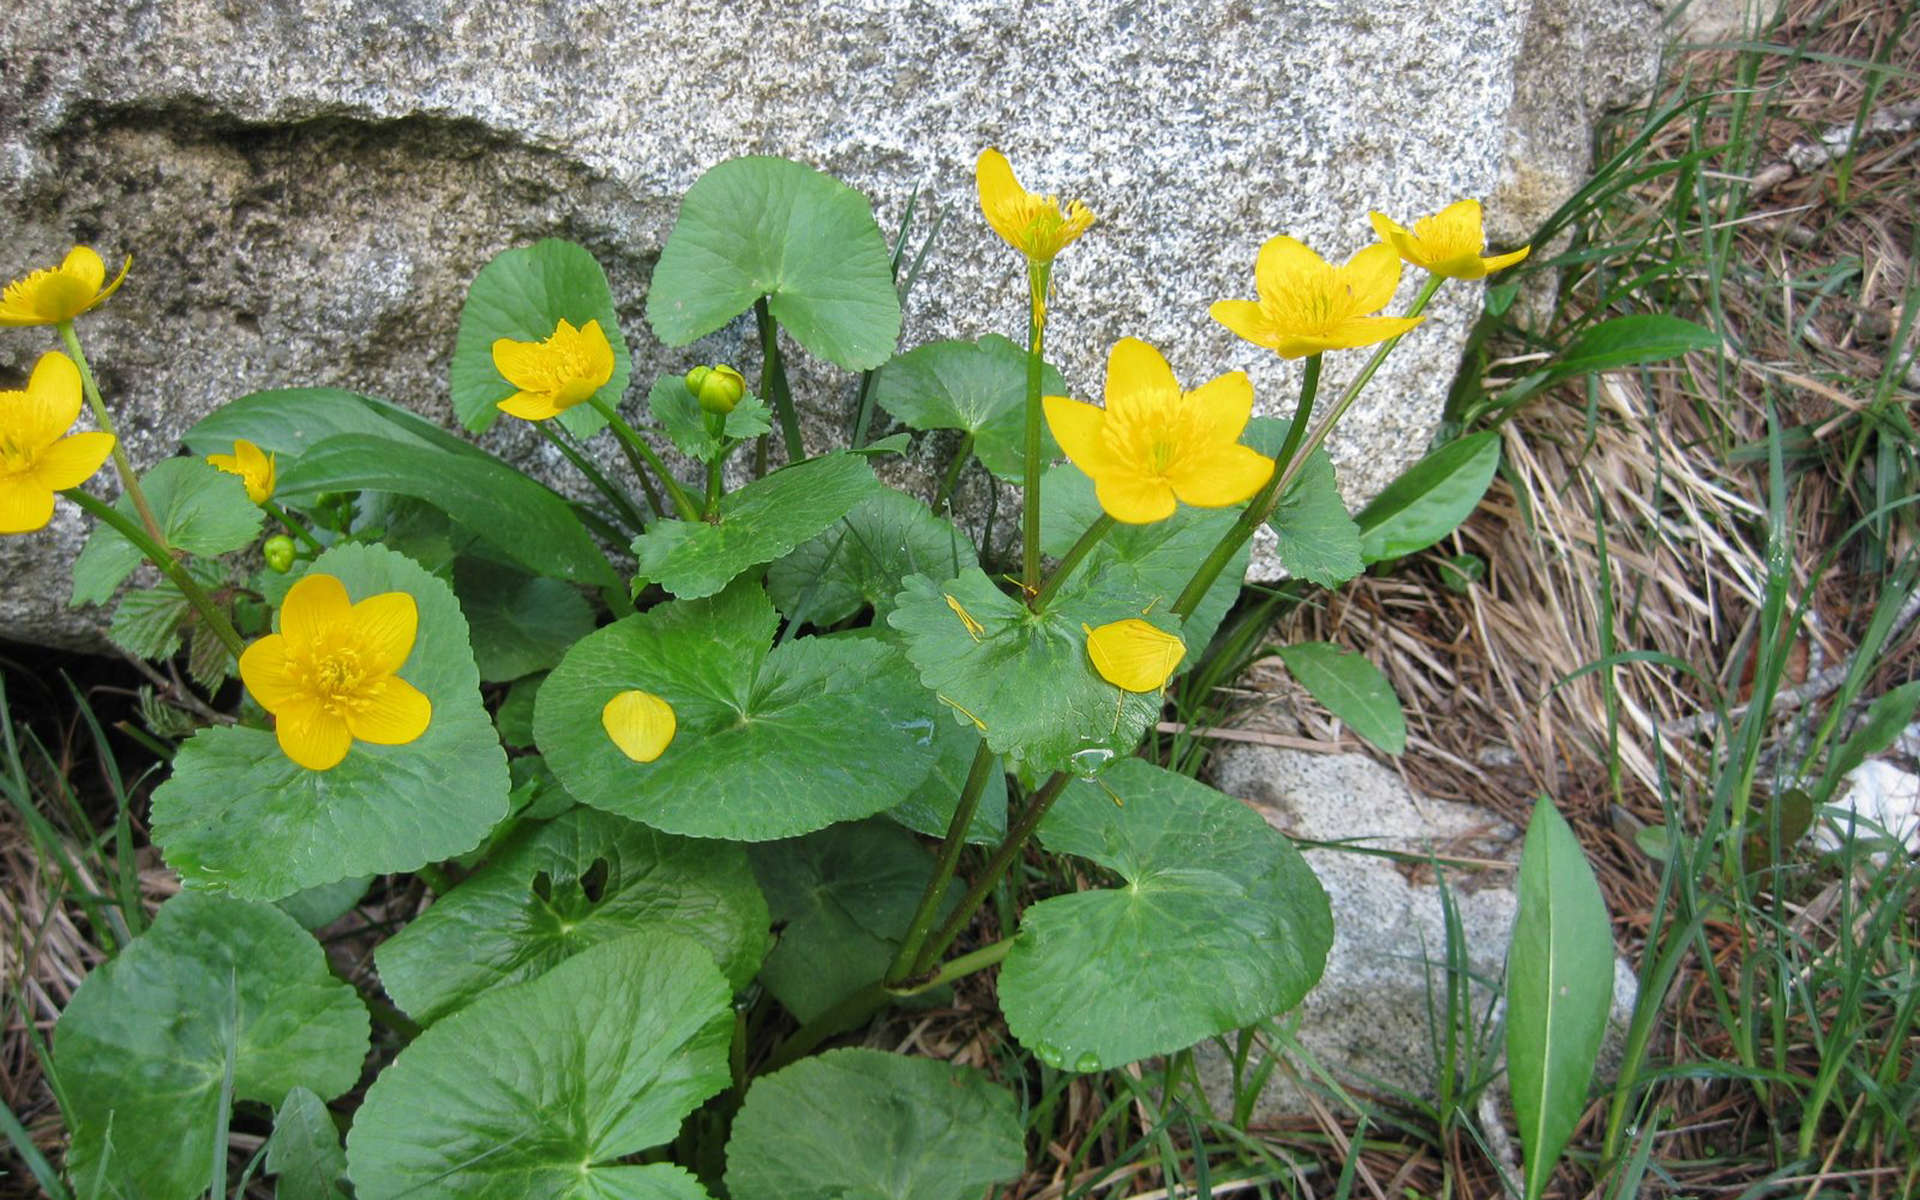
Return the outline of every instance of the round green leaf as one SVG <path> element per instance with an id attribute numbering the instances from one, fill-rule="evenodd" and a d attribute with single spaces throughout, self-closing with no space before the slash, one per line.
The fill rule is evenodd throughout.
<path id="1" fill-rule="evenodd" d="M 677 1167 L 621 1165 L 620 1160 L 672 1139 L 686 1114 L 729 1083 L 730 990 L 706 951 L 684 938 L 651 930 L 586 950 L 530 982 L 494 989 L 432 1027 L 407 1047 L 370 1087 L 348 1140 L 350 1172 L 359 1200 L 552 1200 L 615 1197 L 705 1197 L 699 1186 Z"/>
<path id="2" fill-rule="evenodd" d="M 1293 1007 L 1322 974 L 1333 931 L 1327 895 L 1292 843 L 1246 806 L 1201 784 L 1134 758 L 1116 764 L 1096 783 L 1071 783 L 1041 826 L 1041 839 L 1051 851 L 1080 855 L 1121 875 L 1127 887 L 1057 896 L 1029 907 L 999 977 L 999 994 L 1011 1032 L 1045 1062 L 1078 1072 L 1110 1069 L 1152 1055 L 1170 1053 Z"/>
<path id="3" fill-rule="evenodd" d="M 766 296 L 773 317 L 808 351 L 850 370 L 870 370 L 888 360 L 900 332 L 901 316 L 888 249 L 865 196 L 807 165 L 772 157 L 745 157 L 724 162 L 707 171 L 687 193 L 652 278 L 646 312 L 656 335 L 669 346 L 682 346 L 716 330 Z"/>
<path id="4" fill-rule="evenodd" d="M 580 641 L 540 687 L 535 712 L 535 738 L 555 773 L 577 801 L 687 836 L 753 841 L 792 836 L 889 808 L 912 794 L 930 771 L 935 755 L 925 718 L 898 719 L 867 697 L 872 680 L 887 669 L 886 647 L 862 640 L 801 638 L 768 652 L 778 617 L 762 589 L 749 579 L 712 598 L 670 602 L 607 626 Z M 602 710 L 614 696 L 631 688 L 654 693 L 674 707 L 678 729 L 671 745 L 651 764 L 631 761 L 611 742 L 602 725 Z"/>
<path id="5" fill-rule="evenodd" d="M 756 1080 L 735 1120 L 727 1151 L 726 1187 L 735 1200 L 937 1200 L 969 1200 L 1019 1175 L 1024 1167 L 1024 1140 L 1013 1095 L 974 1069 L 854 1047 L 815 1056 Z"/>
<path id="6" fill-rule="evenodd" d="M 499 564 L 463 556 L 455 565 L 452 582 L 469 625 L 474 658 L 481 679 L 492 683 L 512 680 L 554 666 L 573 643 L 594 629 L 593 609 L 574 587 L 560 580 L 536 577 Z"/>
<path id="7" fill-rule="evenodd" d="M 861 455 L 837 452 L 789 466 L 723 496 L 713 521 L 656 520 L 631 543 L 636 559 L 636 581 L 653 581 L 683 600 L 713 595 L 750 567 L 779 558 L 826 529 L 864 499 L 885 490 Z"/>
<path id="8" fill-rule="evenodd" d="M 202 729 L 178 749 L 171 777 L 153 794 L 152 831 L 169 864 L 194 886 L 267 901 L 349 877 L 411 870 L 473 848 L 507 812 L 508 775 L 504 755 L 482 703 L 464 619 L 449 587 L 399 553 L 372 544 L 331 548 L 311 569 L 339 577 L 354 600 L 394 590 L 410 593 L 418 606 L 418 632 L 411 655 L 397 674 L 427 695 L 434 708 L 424 735 L 405 745 L 387 746 L 356 742 L 338 767 L 314 772 L 287 759 L 270 731 L 239 726 Z"/>
<path id="9" fill-rule="evenodd" d="M 597 320 L 614 353 L 614 373 L 594 397 L 616 407 L 628 386 L 632 367 L 605 273 L 589 250 L 561 239 L 543 239 L 532 246 L 507 250 L 493 259 L 476 276 L 463 307 L 450 372 L 451 400 L 464 427 L 482 433 L 501 415 L 496 405 L 517 391 L 493 366 L 492 345 L 500 337 L 525 342 L 546 341 L 563 318 L 578 328 Z M 591 403 L 582 402 L 556 418 L 573 435 L 585 438 L 603 427 L 607 420 Z"/>
<path id="10" fill-rule="evenodd" d="M 707 948 L 737 990 L 752 980 L 766 949 L 769 912 L 739 846 L 668 835 L 609 814 L 576 809 L 524 835 L 375 951 L 381 980 L 391 998 L 416 1021 L 434 1023 L 490 988 L 534 978 L 585 949 L 650 928 L 674 932 Z"/>
<path id="11" fill-rule="evenodd" d="M 838 624 L 868 605 L 875 610 L 875 624 L 883 623 L 905 576 L 921 572 L 945 579 L 978 562 L 972 543 L 952 522 L 933 514 L 919 498 L 885 487 L 867 497 L 826 530 L 769 566 L 766 585 L 776 605 L 789 618 L 822 627 Z"/>
<path id="12" fill-rule="evenodd" d="M 198 1198 L 207 1188 L 216 1151 L 225 1153 L 225 1118 L 221 1095 L 231 1051 L 233 1097 L 277 1106 L 298 1086 L 330 1099 L 353 1087 L 369 1044 L 369 1016 L 352 987 L 332 976 L 320 946 L 292 918 L 269 906 L 186 892 L 163 904 L 150 930 L 82 982 L 55 1028 L 54 1055 L 73 1138 L 67 1165 L 74 1180 L 106 1179 L 110 1192 L 159 1200 Z"/>
<path id="13" fill-rule="evenodd" d="M 956 429 L 974 436 L 973 453 L 990 472 L 1008 482 L 1021 483 L 1024 469 L 1027 351 L 1002 335 L 989 334 L 974 342 L 956 340 L 929 343 L 891 360 L 875 375 L 872 395 L 880 407 L 908 426 L 917 430 Z M 1068 391 L 1064 378 L 1048 363 L 1043 366 L 1042 395 L 1060 395 Z M 1048 462 L 1061 454 L 1049 431 L 1042 429 L 1042 460 Z"/>
<path id="14" fill-rule="evenodd" d="M 1364 567 L 1360 551 L 1360 533 L 1339 492 L 1331 458 L 1323 448 L 1316 448 L 1307 458 L 1266 524 L 1276 536 L 1275 554 L 1290 575 L 1327 587 L 1335 587 L 1360 574 Z M 1254 418 L 1241 441 L 1272 457 L 1284 446 L 1291 422 L 1281 418 Z"/>
<path id="15" fill-rule="evenodd" d="M 220 470 L 200 458 L 180 457 L 161 461 L 142 476 L 142 487 L 155 518 L 171 547 L 209 557 L 245 547 L 259 535 L 263 519 L 262 510 L 251 502 L 240 477 Z M 73 565 L 72 604 L 105 604 L 124 580 L 144 559 L 144 555 L 113 527 L 101 523 L 95 527 Z M 114 507 L 130 518 L 136 516 L 130 496 L 121 494 Z"/>

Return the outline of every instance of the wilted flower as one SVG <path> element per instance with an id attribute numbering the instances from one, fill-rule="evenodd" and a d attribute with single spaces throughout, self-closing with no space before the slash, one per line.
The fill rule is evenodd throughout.
<path id="1" fill-rule="evenodd" d="M 1186 649 L 1182 640 L 1139 618 L 1130 618 L 1086 630 L 1089 657 L 1100 677 L 1122 690 L 1139 693 L 1155 692 L 1164 686 L 1184 656 Z"/>
<path id="2" fill-rule="evenodd" d="M 384 745 L 406 744 L 423 735 L 431 720 L 429 697 L 395 674 L 410 656 L 417 633 L 418 613 L 414 597 L 402 591 L 386 592 L 352 604 L 342 582 L 331 575 L 308 573 L 290 588 L 280 610 L 280 632 L 263 637 L 246 648 L 238 663 L 243 681 L 258 703 L 274 716 L 278 743 L 287 756 L 302 767 L 324 771 L 339 764 L 355 740 Z"/>
<path id="3" fill-rule="evenodd" d="M 59 267 L 38 269 L 8 284 L 0 296 L 0 326 L 27 326 L 57 324 L 71 320 L 102 302 L 116 290 L 124 280 L 131 265 L 131 255 L 127 258 L 118 276 L 105 287 L 105 266 L 97 253 L 88 247 L 74 246 Z"/>
<path id="4" fill-rule="evenodd" d="M 55 492 L 77 486 L 98 470 L 112 452 L 114 436 L 103 432 L 68 433 L 82 407 L 82 385 L 76 365 L 65 354 L 52 350 L 38 360 L 25 391 L 0 391 L 0 534 L 28 533 L 44 527 L 52 517 Z"/>
<path id="5" fill-rule="evenodd" d="M 1238 336 L 1293 358 L 1373 344 L 1404 333 L 1422 319 L 1369 316 L 1390 302 L 1401 276 L 1401 260 L 1391 247 L 1376 242 L 1357 253 L 1344 266 L 1334 267 L 1296 239 L 1282 235 L 1268 240 L 1259 251 L 1255 270 L 1258 301 L 1224 300 L 1212 304 L 1210 314 Z"/>
<path id="6" fill-rule="evenodd" d="M 616 694 L 603 708 L 602 724 L 610 739 L 625 756 L 636 762 L 649 763 L 659 758 L 673 740 L 677 729 L 675 712 L 667 701 L 652 693 L 633 689 Z"/>
<path id="7" fill-rule="evenodd" d="M 577 329 L 562 317 L 553 334 L 541 342 L 521 342 L 501 337 L 492 344 L 492 361 L 502 376 L 518 390 L 513 396 L 498 402 L 498 407 L 512 416 L 535 421 L 554 417 L 592 396 L 612 378 L 615 364 L 612 348 L 596 319 Z"/>
<path id="8" fill-rule="evenodd" d="M 1232 372 L 1184 393 L 1163 356 L 1147 342 L 1129 338 L 1114 344 L 1108 359 L 1104 409 L 1064 397 L 1050 395 L 1042 400 L 1048 425 L 1069 459 L 1095 481 L 1097 498 L 1104 511 L 1120 522 L 1145 525 L 1173 515 L 1179 500 L 1199 507 L 1221 507 L 1247 500 L 1267 482 L 1275 466 L 1270 459 L 1236 442 L 1251 416 L 1254 389 L 1244 373 Z"/>
<path id="9" fill-rule="evenodd" d="M 990 226 L 1010 245 L 1024 254 L 1030 262 L 1048 263 L 1095 222 L 1093 214 L 1078 200 L 1069 201 L 1064 208 L 1056 197 L 1031 194 L 1019 184 L 1006 157 L 995 148 L 982 150 L 976 165 L 977 190 L 982 210 Z"/>
<path id="10" fill-rule="evenodd" d="M 1435 215 L 1417 219 L 1411 232 L 1377 211 L 1370 214 L 1371 223 L 1381 239 L 1406 261 L 1435 275 L 1463 279 L 1478 279 L 1525 259 L 1530 251 L 1528 245 L 1504 255 L 1481 257 L 1485 244 L 1481 206 L 1478 200 L 1462 199 Z"/>
<path id="11" fill-rule="evenodd" d="M 249 498 L 256 505 L 264 504 L 273 496 L 276 480 L 275 457 L 262 451 L 256 444 L 244 439 L 236 439 L 232 455 L 213 454 L 205 457 L 207 462 L 224 472 L 236 475 L 242 479 Z"/>

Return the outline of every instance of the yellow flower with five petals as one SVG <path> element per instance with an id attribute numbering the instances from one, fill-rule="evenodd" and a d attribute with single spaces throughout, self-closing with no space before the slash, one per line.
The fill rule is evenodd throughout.
<path id="1" fill-rule="evenodd" d="M 615 365 L 614 352 L 596 319 L 577 328 L 562 317 L 553 334 L 540 342 L 522 342 L 506 338 L 496 339 L 491 348 L 493 363 L 502 376 L 518 390 L 513 396 L 498 402 L 497 408 L 517 417 L 538 422 L 558 415 L 591 397 L 611 379 Z"/>
<path id="2" fill-rule="evenodd" d="M 105 266 L 98 254 L 88 247 L 74 246 L 58 267 L 38 269 L 8 284 L 0 295 L 0 326 L 56 325 L 69 321 L 107 299 L 123 283 L 131 264 L 131 255 L 126 259 L 118 276 L 109 284 L 105 283 Z"/>
<path id="3" fill-rule="evenodd" d="M 1048 426 L 1070 460 L 1095 481 L 1097 498 L 1104 511 L 1124 524 L 1148 524 L 1172 515 L 1179 500 L 1198 507 L 1223 507 L 1249 499 L 1269 480 L 1274 467 L 1272 460 L 1237 442 L 1251 415 L 1254 389 L 1244 372 L 1229 372 L 1189 392 L 1182 390 L 1165 358 L 1150 344 L 1130 337 L 1115 344 L 1108 359 L 1104 409 L 1057 395 L 1042 399 Z"/>
<path id="4" fill-rule="evenodd" d="M 1407 262 L 1440 276 L 1469 280 L 1481 278 L 1526 259 L 1530 245 L 1500 256 L 1481 257 L 1485 244 L 1481 206 L 1478 200 L 1462 199 L 1432 216 L 1419 218 L 1410 231 L 1377 211 L 1369 214 L 1371 222 L 1379 237 Z"/>
<path id="5" fill-rule="evenodd" d="M 264 452 L 255 444 L 245 439 L 236 439 L 232 455 L 212 454 L 206 456 L 206 461 L 223 472 L 239 476 L 244 483 L 249 499 L 257 506 L 270 500 L 275 490 L 276 478 L 275 456 Z"/>
<path id="6" fill-rule="evenodd" d="M 238 662 L 243 682 L 259 704 L 274 716 L 277 741 L 289 758 L 302 767 L 323 772 L 341 763 L 355 740 L 382 745 L 398 745 L 417 740 L 428 728 L 432 712 L 430 698 L 397 675 L 411 653 L 417 633 L 418 613 L 414 597 L 402 591 L 381 593 L 353 603 L 339 578 L 310 572 L 293 585 L 280 608 L 280 632 L 260 638 L 245 649 Z"/>
<path id="7" fill-rule="evenodd" d="M 103 432 L 68 433 L 82 408 L 82 385 L 77 366 L 63 352 L 49 351 L 38 360 L 25 391 L 0 391 L 0 534 L 28 533 L 43 528 L 53 516 L 55 492 L 78 486 L 97 471 L 112 452 L 114 436 Z"/>
<path id="8" fill-rule="evenodd" d="M 1055 196 L 1031 194 L 1019 184 L 1005 155 L 995 148 L 983 149 L 975 165 L 979 202 L 990 227 L 1012 247 L 1022 252 L 1031 263 L 1048 263 L 1092 225 L 1095 218 L 1082 202 L 1072 199 L 1064 207 Z"/>
<path id="9" fill-rule="evenodd" d="M 1374 344 L 1406 332 L 1423 319 L 1371 316 L 1390 302 L 1401 277 L 1401 260 L 1391 247 L 1377 242 L 1356 253 L 1344 266 L 1334 267 L 1296 239 L 1282 235 L 1268 240 L 1259 251 L 1255 271 L 1258 301 L 1222 300 L 1211 305 L 1211 316 L 1241 337 L 1291 359 Z"/>

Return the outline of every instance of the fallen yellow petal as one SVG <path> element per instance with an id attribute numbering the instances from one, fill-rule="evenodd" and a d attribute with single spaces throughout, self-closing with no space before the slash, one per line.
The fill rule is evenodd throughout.
<path id="1" fill-rule="evenodd" d="M 1186 647 L 1179 637 L 1165 632 L 1144 620 L 1131 618 L 1086 629 L 1089 658 L 1102 678 L 1122 690 L 1139 693 L 1155 692 L 1163 687 L 1185 655 Z"/>
<path id="2" fill-rule="evenodd" d="M 622 753 L 635 762 L 649 763 L 659 758 L 672 742 L 677 730 L 677 720 L 672 707 L 661 697 L 637 688 L 618 693 L 603 707 L 602 724 L 610 739 Z"/>

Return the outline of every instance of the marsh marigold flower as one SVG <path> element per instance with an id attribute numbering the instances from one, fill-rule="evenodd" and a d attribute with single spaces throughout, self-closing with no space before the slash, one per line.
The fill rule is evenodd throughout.
<path id="1" fill-rule="evenodd" d="M 1282 235 L 1268 240 L 1259 251 L 1255 271 L 1258 301 L 1224 300 L 1211 305 L 1211 316 L 1240 337 L 1293 358 L 1373 344 L 1404 333 L 1422 319 L 1372 316 L 1391 300 L 1401 275 L 1401 260 L 1391 247 L 1376 242 L 1357 253 L 1344 266 L 1334 267 L 1296 239 Z"/>
<path id="2" fill-rule="evenodd" d="M 1184 642 L 1177 636 L 1164 632 L 1145 620 L 1130 618 L 1093 628 L 1086 628 L 1089 659 L 1102 678 L 1122 690 L 1139 693 L 1156 692 L 1165 685 L 1186 652 Z"/>
<path id="3" fill-rule="evenodd" d="M 1410 232 L 1378 211 L 1370 213 L 1370 220 L 1379 237 L 1405 261 L 1442 277 L 1476 280 L 1525 259 L 1530 251 L 1530 245 L 1503 255 L 1482 258 L 1485 241 L 1480 202 L 1468 199 L 1455 202 L 1434 216 L 1419 218 Z"/>
<path id="4" fill-rule="evenodd" d="M 256 444 L 244 439 L 236 439 L 232 454 L 214 454 L 206 456 L 207 462 L 224 472 L 239 476 L 244 483 L 249 499 L 256 505 L 264 504 L 274 493 L 276 480 L 275 457 L 262 451 Z"/>
<path id="5" fill-rule="evenodd" d="M 1267 482 L 1275 465 L 1270 459 L 1236 442 L 1252 414 L 1253 386 L 1242 371 L 1226 374 L 1184 393 L 1163 356 L 1146 342 L 1129 338 L 1116 343 L 1108 357 L 1104 409 L 1058 395 L 1042 399 L 1048 426 L 1070 460 L 1095 481 L 1098 503 L 1114 520 L 1145 525 L 1173 515 L 1178 500 L 1198 507 L 1221 507 L 1247 500 Z"/>
<path id="6" fill-rule="evenodd" d="M 105 432 L 68 433 L 82 407 L 82 385 L 76 365 L 65 354 L 52 350 L 38 360 L 25 391 L 0 391 L 0 534 L 29 533 L 44 527 L 52 517 L 56 491 L 77 486 L 97 471 L 111 453 L 115 438 Z"/>
<path id="7" fill-rule="evenodd" d="M 625 756 L 636 762 L 649 763 L 659 758 L 673 740 L 677 729 L 676 715 L 667 701 L 649 692 L 634 689 L 616 694 L 602 709 L 602 725 L 610 739 Z"/>
<path id="8" fill-rule="evenodd" d="M 401 591 L 382 593 L 353 604 L 339 578 L 323 574 L 307 574 L 291 587 L 280 609 L 280 630 L 249 645 L 239 660 L 241 678 L 258 703 L 275 717 L 276 736 L 283 753 L 302 767 L 324 772 L 340 763 L 355 740 L 382 745 L 406 744 L 422 736 L 431 721 L 431 704 L 427 696 L 396 674 L 411 654 L 419 619 L 414 597 Z"/>
<path id="9" fill-rule="evenodd" d="M 1056 197 L 1031 194 L 1019 184 L 1006 157 L 995 148 L 982 150 L 975 169 L 980 206 L 990 226 L 1010 245 L 1024 254 L 1030 262 L 1048 263 L 1092 225 L 1095 218 L 1082 202 L 1072 199 L 1064 207 Z"/>
<path id="10" fill-rule="evenodd" d="M 590 398 L 611 379 L 615 365 L 612 347 L 596 319 L 577 329 L 562 317 L 553 334 L 541 342 L 520 342 L 502 337 L 492 344 L 492 358 L 498 372 L 519 391 L 498 403 L 498 408 L 513 416 L 535 421 L 551 418 Z"/>
<path id="11" fill-rule="evenodd" d="M 105 266 L 98 254 L 88 247 L 74 246 L 59 267 L 36 270 L 8 284 L 0 295 L 0 326 L 28 326 L 57 324 L 68 321 L 96 306 L 110 296 L 123 283 L 131 264 L 131 256 L 127 258 L 118 276 L 105 286 Z"/>

